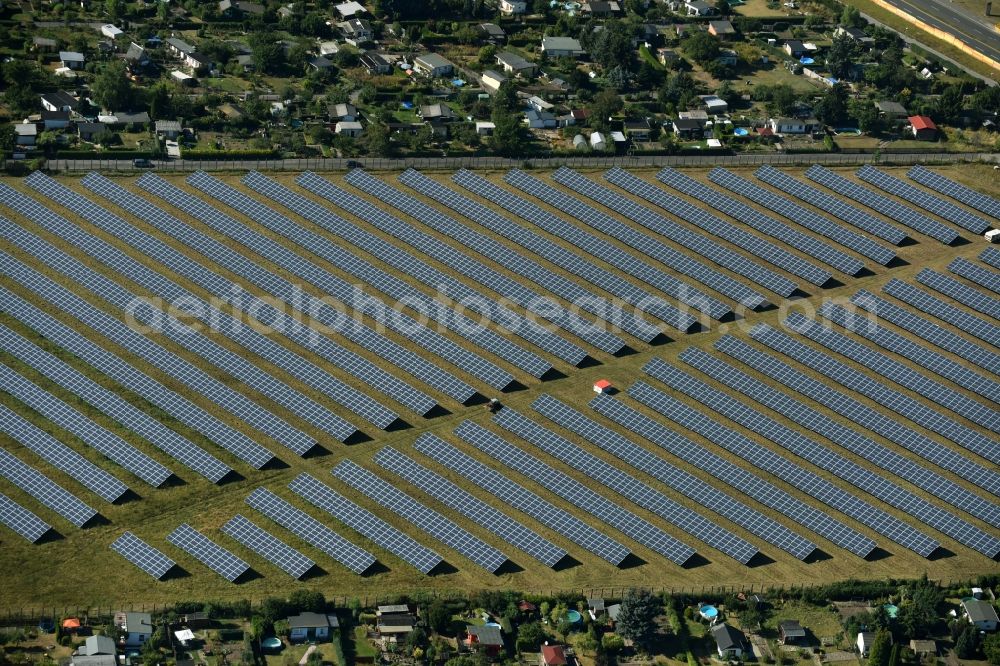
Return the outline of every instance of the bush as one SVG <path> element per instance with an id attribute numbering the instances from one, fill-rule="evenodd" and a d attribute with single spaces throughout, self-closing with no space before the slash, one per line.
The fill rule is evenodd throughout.
<path id="1" fill-rule="evenodd" d="M 274 159 L 278 156 L 275 150 L 238 150 L 221 151 L 197 149 L 182 149 L 181 154 L 182 158 L 188 160 L 241 160 L 264 159 Z"/>

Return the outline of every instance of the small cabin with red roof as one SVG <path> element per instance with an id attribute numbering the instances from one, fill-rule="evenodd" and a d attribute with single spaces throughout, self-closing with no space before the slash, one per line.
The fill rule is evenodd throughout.
<path id="1" fill-rule="evenodd" d="M 919 140 L 935 140 L 937 137 L 938 129 L 932 119 L 927 116 L 920 115 L 916 116 L 912 116 L 908 118 L 914 137 Z"/>
<path id="2" fill-rule="evenodd" d="M 567 666 L 568 662 L 563 646 L 543 645 L 541 649 L 539 660 L 539 666 Z"/>
<path id="3" fill-rule="evenodd" d="M 600 394 L 609 393 L 613 387 L 611 382 L 605 379 L 602 379 L 595 382 L 593 386 L 594 392 Z"/>

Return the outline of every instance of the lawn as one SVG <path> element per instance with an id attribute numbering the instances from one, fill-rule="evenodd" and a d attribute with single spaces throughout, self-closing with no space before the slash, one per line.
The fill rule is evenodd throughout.
<path id="1" fill-rule="evenodd" d="M 785 17 L 791 15 L 788 10 L 780 5 L 774 9 L 768 8 L 768 0 L 747 0 L 744 4 L 735 7 L 735 12 L 743 16 L 759 18 L 768 18 Z"/>
<path id="2" fill-rule="evenodd" d="M 350 640 L 352 640 L 354 646 L 353 653 L 356 657 L 367 659 L 374 659 L 379 656 L 379 652 L 367 637 L 367 628 L 364 626 L 358 626 L 354 628 L 353 635 Z"/>
<path id="3" fill-rule="evenodd" d="M 783 620 L 798 620 L 807 633 L 807 639 L 810 645 L 821 645 L 824 639 L 837 637 L 843 633 L 842 627 L 838 613 L 827 606 L 820 606 L 798 602 L 786 602 L 775 609 L 765 625 L 765 635 L 769 638 L 776 638 L 778 634 L 778 627 Z M 844 639 L 837 642 L 837 647 L 848 647 L 849 640 Z"/>

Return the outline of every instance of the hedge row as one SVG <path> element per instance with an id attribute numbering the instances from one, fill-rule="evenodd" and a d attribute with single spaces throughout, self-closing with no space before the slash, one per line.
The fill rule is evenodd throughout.
<path id="1" fill-rule="evenodd" d="M 148 151 L 125 150 L 107 151 L 63 150 L 59 150 L 56 156 L 60 159 L 83 159 L 100 160 L 105 159 L 112 160 L 142 158 L 149 158 L 153 155 Z"/>
<path id="2" fill-rule="evenodd" d="M 181 157 L 186 160 L 236 160 L 259 159 L 273 159 L 278 156 L 277 152 L 273 150 L 234 150 L 226 151 L 204 150 L 193 149 L 191 150 L 182 150 Z"/>

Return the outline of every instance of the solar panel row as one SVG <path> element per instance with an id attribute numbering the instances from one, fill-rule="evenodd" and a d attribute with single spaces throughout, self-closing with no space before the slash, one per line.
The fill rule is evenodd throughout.
<path id="1" fill-rule="evenodd" d="M 1000 347 L 1000 326 L 984 320 L 968 313 L 910 284 L 895 279 L 883 286 L 883 291 L 921 311 L 934 316 L 947 324 L 972 336 Z"/>
<path id="2" fill-rule="evenodd" d="M 705 203 L 756 230 L 782 241 L 791 247 L 796 248 L 807 254 L 848 275 L 854 276 L 864 268 L 863 262 L 833 246 L 746 205 L 744 201 L 725 195 L 716 188 L 712 188 L 681 172 L 665 167 L 656 175 L 659 181 L 680 192 Z"/>
<path id="3" fill-rule="evenodd" d="M 157 549 L 149 545 L 131 532 L 126 531 L 111 544 L 110 548 L 151 576 L 156 580 L 160 580 L 175 566 L 175 562 L 169 558 Z"/>
<path id="4" fill-rule="evenodd" d="M 623 348 L 624 342 L 617 337 L 598 330 L 595 324 L 572 313 L 552 299 L 524 286 L 520 280 L 513 279 L 468 257 L 463 257 L 454 248 L 442 252 L 442 256 L 453 261 L 464 261 L 465 271 L 472 274 L 475 280 L 524 308 L 600 349 L 615 353 Z M 490 243 L 479 244 L 481 237 L 438 210 L 360 170 L 356 169 L 349 172 L 344 181 L 450 238 L 456 236 L 464 246 L 463 231 L 478 244 L 472 249 L 490 259 L 494 245 Z M 409 225 L 404 225 L 400 230 L 407 243 L 420 248 L 431 256 L 436 256 L 428 240 L 429 236 Z M 513 266 L 521 268 L 516 273 L 531 280 L 530 264 L 518 263 Z"/>
<path id="5" fill-rule="evenodd" d="M 947 275 L 925 268 L 916 276 L 918 282 L 972 309 L 995 318 L 1000 318 L 1000 300 L 992 298 L 981 291 Z M 977 275 L 973 269 L 980 269 L 977 265 L 962 259 L 961 262 L 957 259 L 948 266 L 950 271 L 974 282 Z"/>
<path id="6" fill-rule="evenodd" d="M 928 169 L 920 165 L 915 165 L 908 172 L 909 178 L 921 184 L 979 211 L 1000 220 L 1000 199 L 984 194 Z"/>
<path id="7" fill-rule="evenodd" d="M 78 527 L 82 527 L 99 514 L 97 511 L 86 504 L 60 486 L 20 460 L 4 449 L 0 449 L 0 475 L 70 522 Z"/>
<path id="8" fill-rule="evenodd" d="M 551 234 L 626 272 L 716 320 L 724 319 L 733 313 L 726 304 L 687 282 L 683 282 L 653 264 L 637 257 L 598 235 L 593 234 L 554 215 L 526 200 L 517 200 L 522 209 L 530 210 L 532 223 Z M 607 234 L 684 275 L 706 284 L 702 278 L 702 268 L 706 271 L 713 270 L 694 260 L 687 260 L 685 256 L 666 245 L 661 244 L 555 188 L 520 170 L 512 169 L 503 180 L 519 191 L 533 196 L 562 212 L 572 215 L 592 227 Z"/>
<path id="9" fill-rule="evenodd" d="M 168 541 L 194 557 L 230 582 L 234 582 L 250 569 L 250 565 L 229 551 L 215 543 L 186 523 L 179 526 L 166 537 Z"/>
<path id="10" fill-rule="evenodd" d="M 250 326 L 245 325 L 161 274 L 150 269 L 124 252 L 57 215 L 46 214 L 46 209 L 31 202 L 34 213 L 28 215 L 56 236 L 70 243 L 123 276 L 144 287 L 155 297 L 170 305 L 185 304 L 185 313 L 326 394 L 342 383 Z M 185 330 L 179 320 L 168 314 L 165 321 L 150 320 L 143 323 L 161 325 L 167 335 L 192 350 L 210 363 L 232 375 L 316 427 L 344 441 L 358 431 L 355 427 L 316 401 L 265 371 L 239 354 L 233 353 L 210 340 L 194 327 Z M 53 180 L 33 179 L 32 185 L 93 224 L 128 242 L 165 266 L 183 266 L 187 260 L 183 254 L 139 230 Z M 127 312 L 129 306 L 139 302 L 135 294 L 86 267 L 69 263 L 60 270 Z M 302 456 L 309 449 L 293 449 Z"/>
<path id="11" fill-rule="evenodd" d="M 27 540 L 31 543 L 37 543 L 53 528 L 32 512 L 0 492 L 0 522 Z"/>
<path id="12" fill-rule="evenodd" d="M 899 245 L 908 237 L 907 233 L 862 210 L 848 204 L 841 199 L 827 194 L 769 165 L 762 165 L 755 173 L 757 178 L 847 223 L 895 245 Z"/>
<path id="13" fill-rule="evenodd" d="M 940 544 L 887 512 L 847 492 L 823 478 L 678 401 L 672 400 L 679 408 L 670 410 L 667 416 L 728 450 L 759 469 L 770 473 L 837 510 L 925 557 L 934 552 Z M 829 459 L 832 455 L 826 448 L 750 408 L 743 403 L 655 357 L 643 368 L 649 375 L 741 425 L 809 461 Z"/>
<path id="14" fill-rule="evenodd" d="M 564 257 L 567 270 L 574 270 L 597 285 L 607 284 L 607 290 L 643 311 L 661 319 L 682 332 L 690 332 L 697 326 L 697 319 L 655 295 L 588 261 L 582 260 L 546 238 L 525 228 L 511 225 L 510 230 L 524 238 L 528 248 L 538 247 L 537 253 L 541 256 Z M 551 213 L 468 170 L 462 170 L 453 175 L 453 181 L 475 194 L 542 228 L 553 227 L 559 228 L 566 223 Z M 647 264 L 636 266 L 642 262 L 619 250 L 627 259 L 626 265 L 614 264 L 618 270 L 640 277 L 643 268 L 652 268 Z M 574 238 L 573 246 L 597 255 L 586 245 L 592 237 L 580 230 L 569 230 L 568 237 Z"/>
<path id="15" fill-rule="evenodd" d="M 361 280 L 365 284 L 388 294 L 405 299 L 412 289 L 402 280 L 378 268 L 323 236 L 304 227 L 228 185 L 202 172 L 189 176 L 188 182 L 205 193 L 337 267 Z M 507 371 L 398 310 L 394 310 L 384 321 L 385 325 L 411 339 L 425 349 L 499 390 L 506 388 L 513 380 L 513 376 Z"/>
<path id="16" fill-rule="evenodd" d="M 696 253 L 741 276 L 782 296 L 790 295 L 798 287 L 791 280 L 700 234 L 695 233 L 621 194 L 584 177 L 565 166 L 552 173 L 552 179 L 576 192 L 594 200 L 654 232 L 661 234 L 691 252 Z M 740 301 L 750 307 L 763 307 L 767 304 L 766 298 L 745 287 L 748 294 Z"/>
<path id="17" fill-rule="evenodd" d="M 247 436 L 231 427 L 179 394 L 169 389 L 112 353 L 106 351 L 12 292 L 0 286 L 0 298 L 3 302 L 5 311 L 46 338 L 85 361 L 93 367 L 214 442 L 257 469 L 266 465 L 275 456 Z M 229 467 L 197 447 L 167 446 L 172 436 L 162 437 L 156 432 L 163 426 L 149 428 L 149 417 L 143 418 L 138 410 L 123 408 L 122 412 L 109 412 L 117 419 L 126 418 L 124 425 L 155 443 L 180 461 L 215 483 L 232 471 Z M 88 399 L 103 410 L 101 391 L 87 391 Z M 146 420 L 146 428 L 136 425 Z"/>
<path id="18" fill-rule="evenodd" d="M 996 268 L 1000 268 L 1000 250 L 993 247 L 988 247 L 979 255 L 979 259 L 987 264 Z"/>
<path id="19" fill-rule="evenodd" d="M 867 237 L 846 228 L 790 200 L 722 168 L 715 168 L 709 174 L 709 178 L 712 182 L 765 207 L 789 219 L 803 227 L 811 230 L 865 256 L 881 265 L 886 265 L 896 258 L 896 253 Z"/>
<path id="20" fill-rule="evenodd" d="M 542 395 L 532 405 L 534 409 L 556 423 L 635 468 L 724 517 L 763 540 L 781 548 L 791 547 L 798 555 L 800 544 L 804 546 L 809 543 L 781 524 L 728 494 L 705 483 L 697 477 L 675 466 L 613 430 L 595 421 L 548 395 Z"/>
<path id="21" fill-rule="evenodd" d="M 830 273 L 775 244 L 726 221 L 679 197 L 670 194 L 617 166 L 604 173 L 605 179 L 717 237 L 723 238 L 746 251 L 815 285 L 822 286 L 832 277 Z"/>
<path id="22" fill-rule="evenodd" d="M 813 165 L 803 174 L 808 178 L 828 188 L 841 196 L 862 204 L 908 227 L 946 244 L 951 244 L 960 237 L 954 229 L 895 200 L 878 193 L 820 165 Z"/>
<path id="23" fill-rule="evenodd" d="M 420 437 L 414 444 L 414 448 L 439 464 L 452 470 L 493 495 L 504 503 L 513 507 L 533 518 L 537 521 L 612 564 L 618 566 L 630 555 L 629 549 L 567 512 L 553 505 L 519 484 L 512 481 L 501 473 L 471 457 L 432 434 L 428 433 Z"/>
<path id="24" fill-rule="evenodd" d="M 300 579 L 315 565 L 313 561 L 256 525 L 244 516 L 238 514 L 221 527 L 221 531 L 252 550 L 280 568 L 296 579 Z"/>
<path id="25" fill-rule="evenodd" d="M 992 523 L 1000 517 L 1000 508 L 975 493 L 864 435 L 854 428 L 848 427 L 795 399 L 759 383 L 752 397 L 782 414 L 799 425 L 816 432 L 867 461 L 884 469 L 890 473 L 906 480 L 972 515 Z M 810 397 L 814 397 L 802 389 L 812 389 L 811 379 L 802 372 L 732 336 L 725 336 L 716 342 L 715 348 L 746 364 L 758 372 L 775 380 L 792 390 Z M 686 362 L 694 352 L 685 351 L 681 358 Z"/>
<path id="26" fill-rule="evenodd" d="M 380 208 L 310 172 L 305 172 L 295 180 L 299 185 L 392 236 L 444 264 L 458 273 L 488 287 L 496 285 L 503 276 L 433 236 L 419 231 L 404 221 L 389 214 Z M 442 290 L 450 297 L 464 304 L 478 315 L 489 317 L 500 327 L 511 331 L 545 351 L 575 366 L 583 362 L 588 354 L 583 348 L 562 338 L 547 328 L 511 309 L 453 276 L 425 262 L 400 263 L 400 268 L 432 288 Z M 392 254 L 402 252 L 395 248 Z M 490 277 L 480 279 L 484 274 Z"/>
<path id="27" fill-rule="evenodd" d="M 366 299 L 367 295 L 359 292 L 350 284 L 281 244 L 253 230 L 194 196 L 150 173 L 146 173 L 136 181 L 137 185 L 170 203 L 223 235 L 236 241 L 299 278 L 318 287 L 327 299 L 331 297 L 339 302 L 332 304 L 306 293 L 302 289 L 268 271 L 247 272 L 254 262 L 243 262 L 241 266 L 226 265 L 230 269 L 257 284 L 283 302 L 308 315 L 337 333 L 376 354 L 381 358 L 396 365 L 463 404 L 477 393 L 473 387 L 403 346 L 391 340 L 359 321 L 343 314 L 350 311 L 352 303 L 359 307 L 378 307 L 381 301 L 367 300 L 358 303 L 359 298 Z"/>
<path id="28" fill-rule="evenodd" d="M 441 300 L 432 298 L 394 276 L 392 280 L 384 280 L 384 291 L 401 302 L 406 303 L 419 314 L 438 322 L 483 349 L 490 351 L 504 360 L 536 377 L 540 377 L 553 368 L 551 364 L 491 329 L 481 326 Z M 425 262 L 338 216 L 307 198 L 256 172 L 250 172 L 240 180 L 252 190 L 280 203 L 300 216 L 400 270 L 416 272 L 427 266 Z"/>
<path id="29" fill-rule="evenodd" d="M 776 442 L 856 487 L 920 520 L 962 543 L 983 552 L 994 552 L 1000 541 L 955 515 L 940 508 L 896 483 L 892 478 L 898 476 L 939 496 L 946 495 L 949 484 L 967 493 L 965 489 L 932 473 L 902 456 L 860 436 L 853 435 L 853 431 L 799 401 L 701 350 L 690 348 L 681 354 L 681 360 L 718 381 L 797 423 L 858 454 L 864 463 L 858 463 L 799 435 L 791 438 L 780 437 L 783 429 L 779 428 L 769 431 L 766 436 Z M 761 366 L 753 357 L 772 362 L 776 370 L 785 364 L 759 352 L 735 338 L 728 336 L 720 340 L 723 350 L 756 368 Z M 884 469 L 894 476 L 887 477 L 874 473 L 869 467 L 869 463 Z M 733 349 L 724 343 L 734 343 L 739 348 Z M 767 423 L 756 419 L 757 424 Z"/>
<path id="30" fill-rule="evenodd" d="M 303 348 L 312 352 L 422 415 L 434 409 L 437 403 L 429 396 L 415 389 L 361 356 L 343 347 L 283 311 L 245 291 L 242 286 L 194 262 L 185 255 L 181 264 L 171 266 L 172 270 L 190 278 L 215 296 L 225 300 L 273 331 L 280 333 Z M 82 179 L 81 183 L 93 191 L 219 264 L 249 275 L 266 274 L 264 270 L 209 236 L 196 230 L 110 180 L 92 172 Z M 342 396 L 337 390 L 330 399 L 352 402 L 355 411 L 382 428 L 389 425 L 397 418 L 393 412 L 353 390 L 346 390 Z"/>
<path id="31" fill-rule="evenodd" d="M 997 456 L 996 445 L 977 432 L 960 425 L 906 395 L 891 389 L 825 354 L 817 351 L 782 332 L 766 325 L 757 325 L 749 332 L 753 339 L 797 361 L 854 392 L 863 395 L 920 425 L 945 436 L 968 449 L 976 451 L 985 456 Z M 970 460 L 952 449 L 929 438 L 849 396 L 831 389 L 827 384 L 825 392 L 814 391 L 827 405 L 872 430 L 881 434 L 936 465 L 949 470 L 996 494 L 1000 494 L 1000 474 Z"/>
<path id="32" fill-rule="evenodd" d="M 948 266 L 949 271 L 981 286 L 995 293 L 1000 293 L 1000 274 L 973 263 L 961 257 L 957 257 Z M 994 298 L 989 298 L 989 304 L 988 311 L 979 310 L 994 317 L 999 318 L 1000 303 Z"/>
<path id="33" fill-rule="evenodd" d="M 856 172 L 859 178 L 885 191 L 920 207 L 936 215 L 976 234 L 982 234 L 992 226 L 988 221 L 950 202 L 929 193 L 870 165 L 865 165 Z"/>

